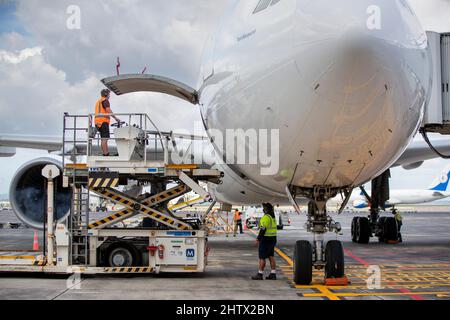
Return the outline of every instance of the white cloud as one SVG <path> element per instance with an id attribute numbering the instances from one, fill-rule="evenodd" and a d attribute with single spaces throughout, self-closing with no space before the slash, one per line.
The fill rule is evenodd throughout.
<path id="1" fill-rule="evenodd" d="M 41 55 L 42 51 L 42 47 L 36 47 L 34 48 L 28 48 L 24 49 L 17 53 L 15 53 L 3 50 L 0 50 L 0 63 L 2 62 L 12 64 L 17 64 L 22 62 L 29 58 L 39 55 Z"/>
<path id="2" fill-rule="evenodd" d="M 191 85 L 196 83 L 203 44 L 212 31 L 227 2 L 201 0 L 194 3 L 190 1 L 123 1 L 113 0 L 107 1 L 71 0 L 53 1 L 28 0 L 19 2 L 17 16 L 27 30 L 39 44 L 45 48 L 50 63 L 68 74 L 68 81 L 79 81 L 87 73 L 94 72 L 109 75 L 115 73 L 115 62 L 117 55 L 122 58 L 122 73 L 140 72 L 146 65 L 152 73 L 174 77 Z M 70 30 L 66 28 L 66 20 L 69 16 L 66 12 L 68 5 L 78 5 L 81 11 L 81 30 Z"/>

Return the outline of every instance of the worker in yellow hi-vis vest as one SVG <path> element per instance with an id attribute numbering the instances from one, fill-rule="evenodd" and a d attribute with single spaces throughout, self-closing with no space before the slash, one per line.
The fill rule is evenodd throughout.
<path id="1" fill-rule="evenodd" d="M 259 234 L 257 238 L 257 244 L 259 247 L 259 269 L 258 274 L 252 277 L 253 280 L 263 280 L 264 271 L 266 264 L 266 259 L 269 259 L 271 267 L 271 273 L 265 278 L 268 280 L 276 280 L 276 262 L 274 257 L 275 247 L 277 239 L 277 223 L 275 217 L 274 208 L 272 204 L 268 203 L 264 203 L 263 206 L 264 215 L 261 219 L 259 224 L 260 228 Z"/>

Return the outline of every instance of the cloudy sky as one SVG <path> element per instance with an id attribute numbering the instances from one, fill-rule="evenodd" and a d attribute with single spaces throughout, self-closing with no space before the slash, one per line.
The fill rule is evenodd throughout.
<path id="1" fill-rule="evenodd" d="M 168 76 L 195 87 L 204 43 L 216 25 L 229 0 L 153 0 L 149 1 L 141 0 L 122 1 L 118 0 L 30 0 L 18 1 L 0 0 L 0 134 L 35 134 L 61 136 L 62 114 L 66 111 L 73 113 L 87 113 L 91 111 L 101 89 L 100 79 L 115 74 L 115 58 L 121 56 L 121 73 L 139 73 L 147 66 L 147 73 Z M 186 128 L 190 131 L 194 120 L 199 120 L 199 112 L 189 104 L 164 95 L 135 94 L 131 96 L 113 97 L 113 109 L 117 112 L 137 111 L 149 113 L 162 129 Z M 409 0 L 426 29 L 442 32 L 450 30 L 450 0 Z M 398 168 L 393 171 L 393 188 L 427 188 L 432 176 L 438 175 L 449 161 L 433 160 L 411 173 Z M 10 180 L 18 166 L 31 159 L 47 153 L 37 151 L 19 150 L 14 158 L 0 158 L 0 194 L 7 193 Z M 68 29 L 67 20 L 71 14 L 66 11 L 72 4 L 80 7 L 81 19 L 80 29 Z M 169 108 L 174 111 L 168 114 L 161 112 Z"/>

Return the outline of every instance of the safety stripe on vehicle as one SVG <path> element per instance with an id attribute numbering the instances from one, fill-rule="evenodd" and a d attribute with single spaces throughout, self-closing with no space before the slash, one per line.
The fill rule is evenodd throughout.
<path id="1" fill-rule="evenodd" d="M 182 184 L 159 194 L 155 195 L 143 200 L 141 203 L 148 206 L 152 207 L 164 201 L 168 201 L 173 199 L 183 194 L 188 191 L 188 187 L 184 184 Z M 135 214 L 135 211 L 131 209 L 123 209 L 107 217 L 94 222 L 89 225 L 89 229 L 98 228 L 119 219 L 123 220 Z M 165 217 L 165 222 L 172 224 L 173 220 Z M 120 202 L 124 204 L 129 204 L 128 200 L 127 202 Z"/>
<path id="2" fill-rule="evenodd" d="M 134 210 L 130 209 L 125 209 L 120 211 L 119 211 L 109 216 L 94 222 L 89 225 L 89 229 L 92 229 L 97 228 L 103 225 L 108 224 L 115 221 L 115 220 L 128 218 L 126 217 L 134 214 Z"/>
<path id="3" fill-rule="evenodd" d="M 104 271 L 108 273 L 151 273 L 155 270 L 151 267 L 112 267 L 110 268 L 104 268 Z"/>
<path id="4" fill-rule="evenodd" d="M 119 184 L 119 178 L 91 178 L 90 176 L 89 181 L 89 187 L 92 188 L 108 188 L 117 187 Z"/>
<path id="5" fill-rule="evenodd" d="M 113 189 L 100 188 L 92 188 L 91 190 L 97 193 L 102 195 L 107 198 L 112 199 L 113 201 L 122 203 L 130 209 L 135 210 L 148 216 L 155 220 L 175 229 L 180 229 L 182 230 L 191 229 L 191 226 L 177 219 L 172 218 L 163 214 L 156 210 L 151 208 L 140 202 L 124 194 Z"/>

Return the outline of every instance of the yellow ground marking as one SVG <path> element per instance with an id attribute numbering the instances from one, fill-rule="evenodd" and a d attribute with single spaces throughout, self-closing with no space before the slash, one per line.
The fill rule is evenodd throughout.
<path id="1" fill-rule="evenodd" d="M 418 265 L 419 269 L 431 269 L 424 272 L 416 270 L 416 265 L 386 265 L 382 266 L 383 282 L 388 284 L 382 284 L 381 290 L 406 288 L 414 290 L 421 289 L 432 289 L 438 287 L 450 286 L 450 274 L 448 271 L 449 265 L 441 264 L 435 265 Z M 297 289 L 316 289 L 320 293 L 303 293 L 302 297 L 325 297 L 331 300 L 341 300 L 338 298 L 353 297 L 376 296 L 402 296 L 425 295 L 434 295 L 439 298 L 450 297 L 449 292 L 437 292 L 433 291 L 425 292 L 416 292 L 406 293 L 402 292 L 396 293 L 375 291 L 377 292 L 347 292 L 343 293 L 331 292 L 329 287 L 319 284 L 314 284 L 318 277 L 320 280 L 320 275 L 315 274 L 315 278 L 312 285 L 307 286 L 293 285 Z M 346 269 L 354 269 L 346 275 L 353 279 L 358 278 L 363 281 L 357 282 L 353 281 L 349 286 L 340 286 L 332 287 L 333 290 L 367 290 L 366 280 L 367 276 L 365 272 L 362 274 L 357 272 L 366 270 L 366 266 L 351 265 Z M 292 259 L 281 250 L 276 247 L 275 252 L 288 263 L 288 266 L 281 266 L 282 271 L 287 275 L 289 280 L 293 281 L 292 273 L 293 263 Z M 447 270 L 441 270 L 433 272 L 434 267 L 440 267 L 447 268 Z M 398 269 L 396 271 L 388 268 Z M 389 282 L 396 282 L 390 285 Z"/>
<path id="2" fill-rule="evenodd" d="M 322 297 L 326 297 L 331 300 L 341 300 L 338 296 L 329 290 L 327 286 L 321 285 L 314 285 L 312 286 L 307 286 L 307 288 L 313 288 L 319 290 L 320 292 L 319 296 Z M 293 268 L 294 264 L 293 260 L 280 249 L 279 248 L 275 248 L 275 252 L 284 260 L 288 263 L 289 267 L 292 272 L 292 266 Z M 282 268 L 282 270 L 286 270 L 286 268 Z M 299 286 L 295 286 L 295 288 L 301 287 Z M 292 281 L 292 277 L 290 280 Z"/>
<path id="3" fill-rule="evenodd" d="M 411 296 L 418 295 L 422 296 L 429 295 L 436 295 L 434 296 L 443 295 L 449 295 L 450 293 L 450 292 L 416 292 L 406 293 L 400 292 L 396 293 L 388 292 L 376 292 L 374 293 L 362 292 L 360 293 L 336 293 L 337 296 L 342 297 L 354 297 L 375 296 Z M 310 294 L 306 293 L 302 295 L 305 297 L 323 297 L 324 295 L 325 294 L 317 293 L 312 293 Z"/>
<path id="4" fill-rule="evenodd" d="M 436 287 L 450 287 L 450 264 L 428 264 L 412 265 L 386 264 L 384 265 L 379 265 L 382 270 L 383 280 L 380 290 L 399 289 L 409 289 L 413 290 L 424 289 L 436 289 Z M 295 289 L 314 289 L 320 292 L 314 293 L 300 293 L 304 297 L 311 298 L 316 297 L 327 298 L 331 300 L 342 300 L 339 298 L 353 297 L 408 296 L 435 296 L 438 298 L 450 298 L 450 292 L 444 291 L 439 292 L 435 291 L 413 292 L 384 292 L 380 291 L 366 292 L 333 292 L 337 290 L 367 290 L 367 267 L 362 265 L 346 265 L 346 274 L 351 280 L 351 284 L 347 286 L 336 286 L 330 287 L 324 286 L 321 282 L 322 273 L 314 272 L 312 285 L 304 286 L 294 284 Z M 279 248 L 275 248 L 275 252 L 288 264 L 280 266 L 281 270 L 287 277 L 289 281 L 293 282 L 293 269 L 294 263 L 292 259 Z M 254 231 L 250 230 L 254 235 L 258 234 Z"/>
<path id="5" fill-rule="evenodd" d="M 275 248 L 275 252 L 283 259 L 289 264 L 289 267 L 293 267 L 294 265 L 294 264 L 291 258 L 286 255 L 283 251 L 278 248 Z"/>

